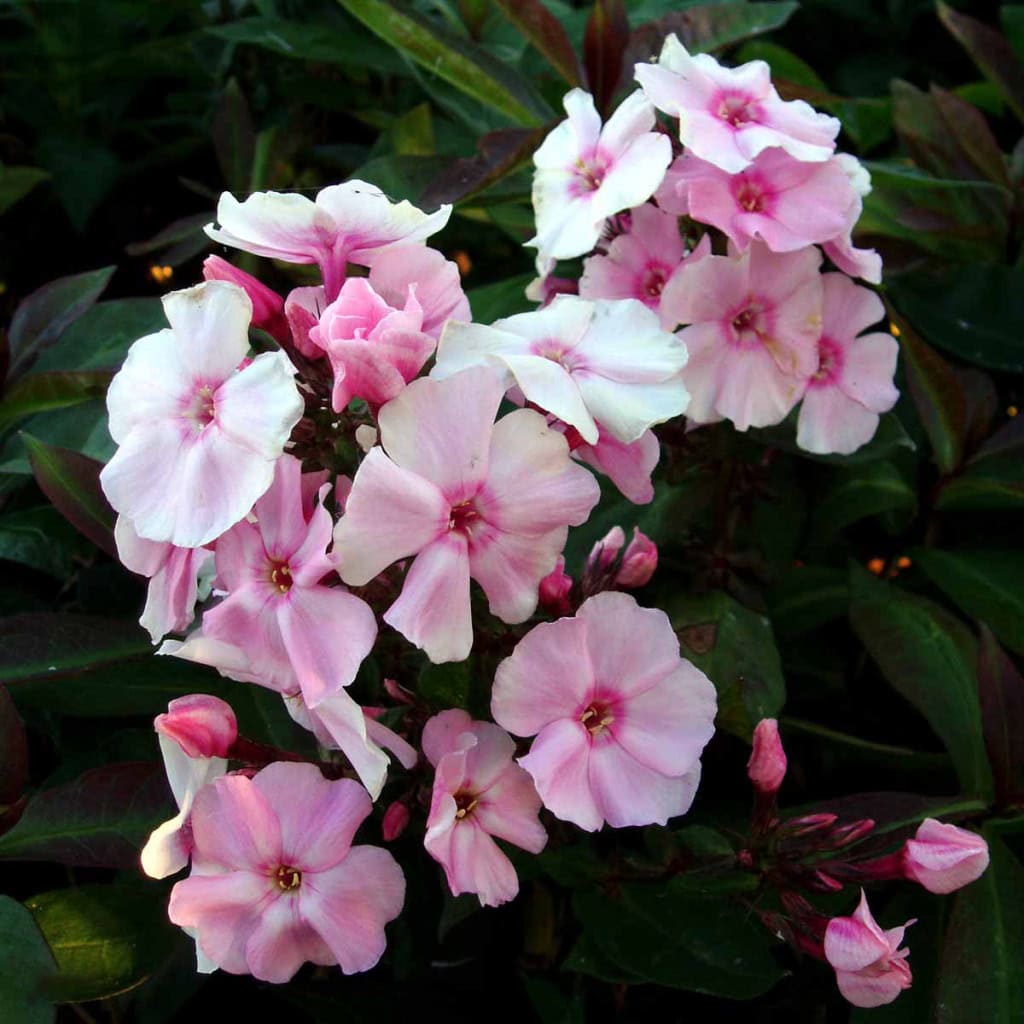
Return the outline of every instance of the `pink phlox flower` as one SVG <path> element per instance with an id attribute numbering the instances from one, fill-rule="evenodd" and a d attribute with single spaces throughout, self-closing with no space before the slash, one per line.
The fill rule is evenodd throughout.
<path id="1" fill-rule="evenodd" d="M 202 577 L 208 577 L 213 564 L 213 552 L 205 548 L 180 548 L 168 543 L 147 540 L 138 535 L 129 519 L 120 515 L 115 524 L 114 535 L 120 561 L 132 572 L 149 578 L 146 604 L 138 622 L 149 632 L 155 645 L 169 632 L 183 632 L 193 621 Z"/>
<path id="2" fill-rule="evenodd" d="M 547 275 L 554 260 L 572 258 L 589 252 L 598 241 L 606 218 L 645 202 L 656 190 L 671 159 L 671 140 L 655 130 L 655 110 L 639 90 L 626 98 L 603 126 L 591 95 L 578 88 L 566 94 L 563 102 L 568 117 L 549 134 L 534 155 L 535 171 L 532 191 L 537 233 L 526 245 L 538 248 L 537 267 L 541 278 Z"/>
<path id="3" fill-rule="evenodd" d="M 635 77 L 653 106 L 680 121 L 680 140 L 688 151 L 732 174 L 742 170 L 764 149 L 779 146 L 797 160 L 812 162 L 825 161 L 832 155 L 840 121 L 816 111 L 804 101 L 782 101 L 771 82 L 770 67 L 759 59 L 728 69 L 708 54 L 690 55 L 675 34 L 667 36 L 657 64 L 636 64 Z"/>
<path id="4" fill-rule="evenodd" d="M 240 287 L 222 281 L 212 281 L 162 297 L 170 328 L 135 341 L 107 394 L 110 434 L 120 447 L 100 474 L 101 486 L 114 509 L 131 520 L 139 537 L 194 549 L 211 542 L 244 517 L 273 481 L 275 463 L 305 407 L 294 380 L 294 368 L 283 352 L 262 353 L 238 371 L 249 349 L 250 299 Z"/>
<path id="5" fill-rule="evenodd" d="M 884 304 L 874 291 L 855 285 L 845 274 L 830 273 L 822 276 L 824 295 L 823 322 L 818 345 L 818 365 L 808 380 L 798 419 L 796 443 L 805 450 L 819 454 L 832 453 L 849 454 L 870 441 L 878 426 L 880 414 L 892 408 L 900 395 L 893 382 L 898 356 L 898 344 L 888 332 L 860 333 L 884 317 Z"/>
<path id="6" fill-rule="evenodd" d="M 815 163 L 800 162 L 781 149 L 765 149 L 742 171 L 731 173 L 690 154 L 685 154 L 675 162 L 672 182 L 676 192 L 676 211 L 718 228 L 742 251 L 754 240 L 761 240 L 775 252 L 792 252 L 813 243 L 823 243 L 852 230 L 851 214 L 859 211 L 859 199 L 837 158 Z"/>
<path id="7" fill-rule="evenodd" d="M 491 612 L 507 623 L 525 622 L 537 607 L 539 581 L 551 571 L 566 542 L 568 526 L 582 524 L 600 497 L 594 476 L 571 461 L 564 437 L 548 428 L 543 417 L 531 410 L 518 410 L 494 422 L 505 389 L 492 370 L 481 365 L 442 380 L 418 379 L 379 411 L 381 447 L 372 448 L 358 468 L 344 513 L 335 530 L 335 553 L 342 578 L 351 585 L 363 586 L 394 562 L 415 556 L 397 601 L 385 612 L 384 619 L 436 662 L 464 660 L 472 647 L 469 581 L 476 578 L 487 596 Z"/>
<path id="8" fill-rule="evenodd" d="M 906 875 L 919 883 L 931 893 L 947 894 L 973 882 L 983 874 L 989 863 L 988 844 L 982 836 L 956 826 L 928 818 L 920 825 L 913 839 L 906 842 L 903 852 L 903 867 Z"/>
<path id="9" fill-rule="evenodd" d="M 202 270 L 204 280 L 217 280 L 230 282 L 242 288 L 248 295 L 253 306 L 252 326 L 264 330 L 280 342 L 287 342 L 290 335 L 282 296 L 250 274 L 236 267 L 218 255 L 210 255 L 203 261 Z"/>
<path id="10" fill-rule="evenodd" d="M 152 832 L 141 852 L 141 867 L 150 878 L 164 878 L 182 869 L 188 862 L 192 847 L 191 812 L 196 795 L 206 785 L 227 772 L 227 753 L 237 737 L 237 725 L 233 711 L 223 700 L 207 695 L 191 695 L 170 701 L 167 714 L 158 715 L 154 723 L 169 785 L 180 812 Z"/>
<path id="11" fill-rule="evenodd" d="M 517 645 L 512 655 L 498 666 L 492 693 L 492 712 L 497 723 L 517 736 L 535 736 L 530 752 L 518 762 L 531 774 L 545 806 L 560 818 L 593 832 L 606 822 L 614 827 L 663 823 L 689 809 L 699 784 L 701 752 L 713 734 L 717 700 L 714 687 L 703 673 L 679 656 L 679 642 L 668 618 L 661 610 L 641 608 L 632 596 L 619 592 L 604 592 L 586 600 L 575 617 L 537 625 Z"/>
<path id="12" fill-rule="evenodd" d="M 334 563 L 327 553 L 334 523 L 323 501 L 329 486 L 321 486 L 319 506 L 311 508 L 308 488 L 304 508 L 301 463 L 290 455 L 279 460 L 273 485 L 254 507 L 254 521 L 242 521 L 218 541 L 216 553 L 217 581 L 227 594 L 223 601 L 205 612 L 202 625 L 205 636 L 242 648 L 268 684 L 287 691 L 296 679 L 306 701 L 313 707 L 351 683 L 376 638 L 376 623 L 370 606 L 343 588 L 323 585 L 320 580 L 334 571 Z"/>
<path id="13" fill-rule="evenodd" d="M 856 158 L 849 154 L 839 153 L 834 159 L 847 175 L 853 190 L 853 197 L 847 213 L 847 227 L 834 238 L 823 243 L 824 252 L 839 270 L 853 277 L 858 277 L 872 284 L 880 284 L 882 277 L 882 261 L 877 251 L 855 248 L 852 241 L 852 229 L 861 216 L 864 197 L 871 192 L 870 174 Z"/>
<path id="14" fill-rule="evenodd" d="M 303 964 L 338 965 L 347 974 L 368 970 L 378 962 L 386 947 L 385 925 L 399 914 L 404 902 L 406 880 L 391 854 L 377 847 L 352 844 L 355 832 L 371 811 L 371 801 L 360 784 L 344 779 L 328 782 L 314 765 L 280 762 L 269 765 L 250 779 L 240 775 L 227 776 L 202 789 L 194 803 L 192 818 L 194 844 L 192 874 L 173 887 L 168 910 L 172 922 L 194 933 L 201 952 L 220 969 L 233 974 L 251 974 L 261 980 L 278 983 L 289 981 Z"/>
<path id="15" fill-rule="evenodd" d="M 475 892 L 483 906 L 497 906 L 514 898 L 519 891 L 518 877 L 511 862 L 494 841 L 497 837 L 532 853 L 539 853 L 547 843 L 547 834 L 537 817 L 542 805 L 529 774 L 514 762 L 515 746 L 509 735 L 493 723 L 473 721 L 467 712 L 455 708 L 430 718 L 423 731 L 423 751 L 436 770 L 424 846 L 444 868 L 452 895 Z"/>
<path id="16" fill-rule="evenodd" d="M 676 337 L 662 329 L 658 315 L 637 300 L 588 300 L 572 296 L 559 296 L 546 308 L 501 319 L 491 326 L 450 322 L 442 335 L 431 377 L 443 378 L 473 365 L 488 364 L 503 374 L 506 388 L 516 384 L 527 400 L 576 429 L 587 444 L 597 444 L 602 429 L 625 445 L 637 441 L 646 430 L 685 411 L 689 399 L 681 374 L 687 360 L 687 350 Z"/>
<path id="17" fill-rule="evenodd" d="M 328 302 L 333 301 L 345 279 L 346 263 L 369 266 L 398 242 L 421 242 L 445 226 L 453 208 L 447 204 L 428 215 L 407 201 L 392 204 L 378 187 L 357 179 L 322 189 L 313 200 L 297 193 L 255 192 L 241 203 L 229 193 L 222 193 L 217 210 L 218 228 L 211 224 L 204 229 L 213 240 L 257 255 L 293 263 L 319 263 Z"/>
<path id="18" fill-rule="evenodd" d="M 660 458 L 660 444 L 653 431 L 647 430 L 635 441 L 626 445 L 604 430 L 599 430 L 598 442 L 593 445 L 582 443 L 572 448 L 573 456 L 609 478 L 618 489 L 627 499 L 636 504 L 648 504 L 653 500 L 654 490 L 651 475 Z"/>
<path id="19" fill-rule="evenodd" d="M 871 1008 L 891 1003 L 904 989 L 911 987 L 912 977 L 910 967 L 906 960 L 910 950 L 900 948 L 906 928 L 913 924 L 913 919 L 900 927 L 883 931 L 873 918 L 862 889 L 860 902 L 852 917 L 837 917 L 830 920 L 826 929 L 824 944 L 825 957 L 836 972 L 837 984 L 842 995 L 853 1005 L 864 1008 Z"/>
<path id="20" fill-rule="evenodd" d="M 822 277 L 819 272 L 821 253 L 812 246 L 794 253 L 776 254 L 757 241 L 741 255 L 709 256 L 687 266 L 666 292 L 665 302 L 675 309 L 681 323 L 690 324 L 679 333 L 691 355 L 682 377 L 692 396 L 686 416 L 697 423 L 710 422 L 719 417 L 730 418 L 738 430 L 780 423 L 803 395 L 807 379 L 818 369 L 818 341 L 822 326 Z"/>
<path id="21" fill-rule="evenodd" d="M 678 218 L 651 204 L 646 204 L 633 210 L 630 229 L 612 240 L 604 254 L 593 255 L 584 261 L 584 271 L 579 283 L 579 296 L 589 299 L 636 299 L 658 313 L 663 330 L 673 330 L 677 325 L 669 311 L 662 309 L 662 293 L 667 283 L 687 263 L 710 253 L 710 238 L 705 234 L 690 252 L 679 231 Z"/>

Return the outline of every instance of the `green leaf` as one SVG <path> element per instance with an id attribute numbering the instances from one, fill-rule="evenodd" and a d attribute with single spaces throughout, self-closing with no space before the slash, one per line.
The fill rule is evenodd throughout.
<path id="1" fill-rule="evenodd" d="M 489 324 L 496 320 L 533 309 L 536 305 L 524 295 L 526 288 L 536 276 L 532 273 L 522 275 L 472 289 L 467 292 L 474 322 Z"/>
<path id="2" fill-rule="evenodd" d="M 420 674 L 416 693 L 433 707 L 439 710 L 450 708 L 465 708 L 470 700 L 473 674 L 469 660 L 461 662 L 434 665 L 430 663 L 425 664 Z"/>
<path id="3" fill-rule="evenodd" d="M 112 376 L 109 371 L 86 371 L 82 372 L 67 372 L 33 373 L 22 377 L 4 394 L 0 409 L 0 429 L 21 418 L 37 413 L 68 407 L 104 397 Z"/>
<path id="4" fill-rule="evenodd" d="M 41 893 L 28 899 L 26 904 L 56 958 L 58 973 L 46 984 L 46 993 L 55 1003 L 82 1002 L 106 998 L 126 992 L 140 985 L 162 964 L 177 936 L 166 921 L 165 888 L 153 883 L 134 883 L 85 885 Z"/>
<path id="5" fill-rule="evenodd" d="M 0 165 L 0 216 L 38 185 L 50 178 L 50 173 L 40 168 L 25 166 L 8 166 Z"/>
<path id="6" fill-rule="evenodd" d="M 91 550 L 81 537 L 52 506 L 45 505 L 11 512 L 0 515 L 0 558 L 28 566 L 64 581 L 72 575 L 75 555 L 89 556 Z"/>
<path id="7" fill-rule="evenodd" d="M 965 794 L 990 798 L 992 781 L 982 737 L 980 712 L 975 678 L 976 646 L 973 636 L 963 624 L 932 602 L 911 595 L 854 567 L 850 579 L 850 618 L 853 629 L 889 683 L 920 712 L 949 751 Z"/>
<path id="8" fill-rule="evenodd" d="M 690 52 L 712 52 L 782 27 L 800 6 L 794 2 L 761 2 L 754 4 L 743 2 L 696 3 L 665 15 L 636 29 L 630 37 L 630 51 L 648 55 L 660 53 L 661 42 L 667 34 L 675 32 Z"/>
<path id="9" fill-rule="evenodd" d="M 4 1018 L 12 1024 L 52 1024 L 57 1012 L 43 991 L 43 986 L 51 979 L 56 966 L 53 956 L 30 911 L 11 898 L 0 894 L 0 1005 L 4 1012 Z"/>
<path id="10" fill-rule="evenodd" d="M 995 783 L 997 806 L 1004 807 L 1019 800 L 1024 789 L 1024 678 L 1011 659 L 1001 648 L 989 628 L 981 624 L 977 676 L 983 732 Z"/>
<path id="11" fill-rule="evenodd" d="M 773 937 L 752 918 L 747 908 L 719 898 L 711 902 L 674 889 L 671 885 L 633 883 L 620 886 L 614 892 L 580 891 L 574 895 L 574 908 L 584 927 L 584 939 L 624 975 L 660 985 L 735 999 L 750 999 L 765 992 L 784 976 L 772 955 Z"/>
<path id="12" fill-rule="evenodd" d="M 817 540 L 835 537 L 845 527 L 864 518 L 885 512 L 899 510 L 913 513 L 918 505 L 916 491 L 890 462 L 879 460 L 836 473 L 833 483 L 827 488 L 814 509 L 814 534 Z"/>
<path id="13" fill-rule="evenodd" d="M 956 894 L 942 955 L 936 1000 L 936 1024 L 1015 1024 L 1024 1019 L 1024 988 L 1021 984 L 1021 966 L 1024 962 L 1024 904 L 1019 897 L 1024 888 L 1024 868 L 1003 841 L 991 831 L 986 831 L 991 864 L 982 877 Z"/>
<path id="14" fill-rule="evenodd" d="M 778 448 L 816 462 L 847 466 L 863 464 L 892 456 L 896 453 L 915 450 L 915 445 L 895 413 L 882 414 L 874 436 L 869 442 L 849 455 L 819 455 L 805 451 L 796 444 L 796 414 L 792 414 L 782 423 L 776 426 L 750 430 L 748 435 L 762 445 Z"/>
<path id="15" fill-rule="evenodd" d="M 99 463 L 77 452 L 48 445 L 28 435 L 23 435 L 31 465 L 38 486 L 71 525 L 113 558 L 119 557 L 113 535 L 115 514 L 100 487 L 99 474 L 102 467 Z"/>
<path id="16" fill-rule="evenodd" d="M 722 591 L 702 596 L 683 596 L 669 602 L 666 610 L 680 639 L 682 655 L 703 671 L 713 682 L 718 692 L 717 727 L 746 739 L 750 738 L 753 728 L 763 717 L 776 717 L 785 700 L 785 685 L 770 622 L 767 618 L 741 605 Z"/>
<path id="17" fill-rule="evenodd" d="M 1010 266 L 958 263 L 927 269 L 910 270 L 886 280 L 891 300 L 929 342 L 969 363 L 1000 371 L 1024 374 L 1024 336 L 1019 328 L 1024 322 L 1024 269 Z"/>
<path id="18" fill-rule="evenodd" d="M 114 272 L 115 267 L 106 267 L 98 270 L 60 278 L 44 285 L 26 297 L 18 306 L 12 319 L 8 335 L 11 363 L 8 377 L 12 380 L 29 368 L 46 348 L 53 344 L 67 327 L 93 305 L 107 286 Z"/>
<path id="19" fill-rule="evenodd" d="M 27 775 L 28 767 L 28 746 L 24 727 L 17 710 L 6 688 L 0 685 L 0 806 L 14 804 L 21 795 Z"/>
<path id="20" fill-rule="evenodd" d="M 92 769 L 71 782 L 41 791 L 32 796 L 17 824 L 0 838 L 0 860 L 53 861 L 70 866 L 137 869 L 140 850 L 149 834 L 158 824 L 174 815 L 174 806 L 162 765 L 148 762 L 125 762 Z"/>
<path id="21" fill-rule="evenodd" d="M 552 113 L 526 80 L 473 44 L 441 30 L 419 15 L 403 12 L 385 0 L 338 0 L 345 8 L 375 34 L 435 75 L 510 119 L 514 123 L 530 127 L 541 125 Z"/>
<path id="22" fill-rule="evenodd" d="M 783 637 L 798 636 L 831 621 L 845 616 L 849 600 L 848 577 L 842 570 L 808 565 L 795 568 L 786 574 L 769 594 L 770 615 L 775 633 Z"/>
<path id="23" fill-rule="evenodd" d="M 1024 653 L 1024 557 L 1019 550 L 1000 551 L 976 549 L 945 550 L 919 548 L 911 553 L 914 562 L 949 598 L 971 617 L 988 625 L 1005 645 L 1020 654 Z"/>
<path id="24" fill-rule="evenodd" d="M 540 0 L 496 0 L 496 5 L 504 14 L 570 86 L 582 86 L 579 63 L 567 34 L 560 21 L 544 5 Z"/>
<path id="25" fill-rule="evenodd" d="M 0 473 L 30 476 L 33 472 L 24 440 L 26 434 L 48 444 L 78 452 L 101 463 L 109 460 L 117 448 L 109 435 L 107 409 L 104 401 L 96 400 L 78 405 L 32 416 L 22 422 L 20 432 L 9 434 L 0 453 Z"/>
<path id="26" fill-rule="evenodd" d="M 967 462 L 959 475 L 943 483 L 936 500 L 936 507 L 940 509 L 961 509 L 1016 508 L 1024 505 L 1024 416 L 1009 421 L 987 440 Z"/>

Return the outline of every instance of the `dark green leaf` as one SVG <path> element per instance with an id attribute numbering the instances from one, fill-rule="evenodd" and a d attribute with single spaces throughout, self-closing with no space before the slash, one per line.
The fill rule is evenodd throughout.
<path id="1" fill-rule="evenodd" d="M 1001 648 L 989 628 L 981 624 L 977 676 L 983 733 L 993 773 L 998 806 L 1004 806 L 1019 799 L 1024 785 L 1024 678 L 1008 655 Z"/>
<path id="2" fill-rule="evenodd" d="M 980 712 L 975 677 L 976 643 L 965 626 L 934 603 L 911 595 L 854 567 L 850 579 L 850 619 L 855 632 L 890 684 L 919 710 L 951 755 L 965 794 L 987 797 L 991 795 L 992 781 L 982 738 Z"/>
<path id="3" fill-rule="evenodd" d="M 847 466 L 863 464 L 889 457 L 901 451 L 914 451 L 915 445 L 895 414 L 890 412 L 881 416 L 875 435 L 869 442 L 849 455 L 818 455 L 801 450 L 796 443 L 796 414 L 777 426 L 751 430 L 748 435 L 766 446 L 778 448 L 817 462 Z"/>
<path id="4" fill-rule="evenodd" d="M 469 660 L 457 663 L 451 663 L 435 665 L 427 663 L 421 671 L 417 688 L 417 693 L 433 707 L 439 710 L 455 707 L 465 708 L 469 702 L 472 685 L 472 671 Z"/>
<path id="5" fill-rule="evenodd" d="M 4 394 L 0 409 L 0 428 L 32 414 L 63 408 L 103 398 L 109 385 L 112 375 L 109 371 L 83 371 L 79 372 L 53 372 L 33 373 L 22 377 Z"/>
<path id="6" fill-rule="evenodd" d="M 4 1019 L 12 1024 L 53 1024 L 56 1012 L 42 987 L 52 978 L 55 967 L 54 958 L 29 910 L 7 896 L 0 895 L 0 1005 L 4 1012 Z"/>
<path id="7" fill-rule="evenodd" d="M 26 434 L 52 445 L 78 452 L 100 462 L 108 461 L 116 449 L 107 429 L 108 416 L 105 402 L 97 400 L 66 408 L 32 416 L 22 422 L 20 432 L 9 434 L 0 453 L 0 473 L 30 476 L 32 469 L 24 439 Z"/>
<path id="8" fill-rule="evenodd" d="M 231 78 L 224 89 L 220 102 L 214 113 L 212 127 L 214 147 L 223 177 L 228 189 L 236 193 L 248 191 L 250 183 L 250 175 L 255 153 L 255 135 L 249 106 L 236 78 Z"/>
<path id="9" fill-rule="evenodd" d="M 623 59 L 630 41 L 629 20 L 623 0 L 595 0 L 585 27 L 583 46 L 583 58 L 588 90 L 593 95 L 597 110 L 605 118 L 610 112 L 610 106 L 625 68 L 631 66 Z"/>
<path id="10" fill-rule="evenodd" d="M 88 556 L 91 552 L 89 545 L 52 506 L 44 506 L 22 509 L 0 515 L 0 558 L 28 566 L 64 581 L 73 574 L 73 558 L 77 555 Z"/>
<path id="11" fill-rule="evenodd" d="M 39 184 L 49 179 L 51 174 L 41 168 L 22 166 L 8 166 L 0 165 L 0 215 L 20 200 Z"/>
<path id="12" fill-rule="evenodd" d="M 495 0 L 497 6 L 570 86 L 582 85 L 579 64 L 571 43 L 560 21 L 544 5 L 540 0 Z"/>
<path id="13" fill-rule="evenodd" d="M 1024 505 L 1024 417 L 1009 421 L 986 441 L 965 465 L 959 475 L 944 483 L 936 500 L 936 507 L 942 509 L 1015 508 Z"/>
<path id="14" fill-rule="evenodd" d="M 843 528 L 866 517 L 877 515 L 883 512 L 899 510 L 914 513 L 917 503 L 916 492 L 891 462 L 878 460 L 837 473 L 831 486 L 827 488 L 814 510 L 814 534 L 817 539 L 834 538 Z"/>
<path id="15" fill-rule="evenodd" d="M 6 688 L 0 685 L 0 806 L 13 804 L 21 795 L 27 774 L 28 760 L 28 752 L 27 741 L 23 724 L 16 708 Z"/>
<path id="16" fill-rule="evenodd" d="M 548 108 L 525 80 L 471 43 L 443 31 L 421 16 L 400 10 L 386 0 L 340 0 L 345 9 L 386 42 L 404 53 L 431 73 L 506 116 L 514 123 L 532 127 L 544 123 L 550 115 Z"/>
<path id="17" fill-rule="evenodd" d="M 524 274 L 492 284 L 472 289 L 467 293 L 471 308 L 474 322 L 489 324 L 496 320 L 535 308 L 535 304 L 525 296 L 525 290 L 536 275 Z"/>
<path id="18" fill-rule="evenodd" d="M 785 685 L 770 622 L 767 618 L 741 605 L 725 593 L 716 592 L 705 596 L 684 596 L 668 602 L 667 610 L 681 643 L 681 655 L 691 661 L 709 677 L 718 691 L 717 727 L 749 740 L 754 726 L 763 718 L 777 716 L 785 700 Z"/>
<path id="19" fill-rule="evenodd" d="M 911 552 L 915 564 L 968 615 L 987 624 L 1005 645 L 1024 655 L 1024 556 L 1019 549 L 1000 551 L 977 549 L 942 550 L 931 548 Z"/>
<path id="20" fill-rule="evenodd" d="M 72 782 L 41 791 L 32 796 L 19 822 L 0 838 L 0 860 L 52 861 L 73 866 L 133 869 L 138 867 L 140 850 L 149 834 L 159 823 L 173 816 L 174 806 L 162 765 L 148 762 L 127 762 L 106 765 L 86 772 Z"/>
<path id="21" fill-rule="evenodd" d="M 808 565 L 795 568 L 786 574 L 770 594 L 769 607 L 774 630 L 778 635 L 786 637 L 800 635 L 831 621 L 845 616 L 849 598 L 847 574 L 837 569 Z"/>
<path id="22" fill-rule="evenodd" d="M 99 463 L 75 451 L 51 446 L 28 435 L 23 435 L 36 481 L 42 491 L 67 520 L 86 537 L 112 557 L 117 559 L 117 550 L 113 534 L 115 514 L 100 487 L 99 474 L 102 467 Z"/>

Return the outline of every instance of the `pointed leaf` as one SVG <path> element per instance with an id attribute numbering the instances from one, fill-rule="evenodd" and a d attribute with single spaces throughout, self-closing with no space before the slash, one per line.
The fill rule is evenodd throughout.
<path id="1" fill-rule="evenodd" d="M 28 748 L 24 727 L 14 704 L 6 688 L 0 685 L 0 805 L 11 805 L 21 796 L 27 774 L 28 760 Z"/>
<path id="2" fill-rule="evenodd" d="M 977 677 L 984 737 L 994 778 L 998 806 L 1019 800 L 1024 789 L 1024 678 L 1008 655 L 1001 648 L 989 628 L 983 624 L 980 630 L 980 638 Z"/>
<path id="3" fill-rule="evenodd" d="M 25 166 L 8 166 L 0 165 L 0 215 L 20 200 L 39 184 L 50 178 L 50 173 L 40 168 Z"/>
<path id="4" fill-rule="evenodd" d="M 496 0 L 496 5 L 501 11 L 542 55 L 570 86 L 582 85 L 579 64 L 571 42 L 561 23 L 540 0 Z"/>
<path id="5" fill-rule="evenodd" d="M 629 24 L 626 10 L 623 0 L 595 0 L 585 29 L 584 40 L 584 62 L 589 90 L 594 97 L 595 104 L 602 117 L 608 117 L 611 103 L 623 74 L 624 66 L 624 55 L 629 42 Z"/>
<path id="6" fill-rule="evenodd" d="M 56 967 L 53 955 L 32 916 L 31 912 L 16 901 L 4 895 L 0 895 L 0 1007 L 4 1012 L 4 1019 L 14 1024 L 53 1024 L 57 1012 L 42 989 L 52 977 Z"/>
<path id="7" fill-rule="evenodd" d="M 4 395 L 0 407 L 0 428 L 29 415 L 69 407 L 104 397 L 113 375 L 111 371 L 82 371 L 78 372 L 53 372 L 33 373 L 19 378 Z"/>

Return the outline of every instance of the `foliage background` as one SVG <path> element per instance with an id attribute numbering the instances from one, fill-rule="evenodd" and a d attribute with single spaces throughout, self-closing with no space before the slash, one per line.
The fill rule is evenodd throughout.
<path id="1" fill-rule="evenodd" d="M 0 6 L 0 303 L 5 381 L 0 423 L 0 993 L 4 1024 L 59 1019 L 167 1024 L 228 1007 L 239 1017 L 282 1013 L 290 1020 L 390 1020 L 411 1014 L 563 1022 L 589 1020 L 862 1021 L 836 994 L 830 971 L 778 949 L 751 911 L 750 878 L 729 870 L 657 884 L 622 881 L 685 857 L 730 856 L 749 815 L 743 769 L 752 722 L 779 709 L 791 764 L 784 805 L 874 816 L 892 844 L 926 813 L 983 827 L 994 861 L 985 879 L 950 900 L 895 886 L 880 896 L 883 922 L 920 918 L 910 935 L 915 987 L 872 1021 L 1009 1022 L 1024 1019 L 1023 817 L 1024 711 L 1024 557 L 1019 540 L 1024 483 L 1024 266 L 1021 258 L 1024 89 L 1024 5 L 874 0 L 699 4 L 661 0 L 543 5 L 564 28 L 567 43 L 537 20 L 539 4 L 477 0 L 206 0 L 7 1 Z M 209 244 L 201 232 L 221 190 L 307 189 L 358 175 L 426 207 L 458 199 L 456 215 L 436 244 L 461 263 L 477 321 L 528 308 L 529 157 L 583 61 L 596 93 L 613 95 L 616 59 L 647 59 L 668 29 L 735 62 L 764 57 L 786 96 L 802 96 L 842 118 L 841 146 L 867 162 L 875 179 L 859 238 L 886 256 L 886 296 L 901 341 L 900 402 L 869 447 L 846 460 L 797 454 L 787 427 L 740 436 L 723 425 L 687 438 L 668 427 L 654 504 L 636 507 L 610 495 L 566 551 L 570 572 L 611 524 L 639 525 L 661 545 L 662 565 L 643 601 L 669 610 L 685 648 L 718 685 L 723 709 L 695 809 L 676 829 L 555 839 L 542 857 L 518 859 L 524 895 L 498 912 L 445 896 L 437 868 L 418 851 L 422 821 L 396 844 L 412 894 L 381 967 L 364 978 L 308 970 L 287 988 L 192 972 L 191 943 L 163 921 L 168 885 L 140 879 L 136 850 L 170 805 L 149 720 L 179 693 L 216 692 L 232 701 L 246 735 L 287 747 L 297 739 L 276 697 L 184 663 L 155 658 L 137 620 L 145 587 L 111 558 L 110 516 L 96 489 L 94 463 L 111 455 L 102 394 L 131 341 L 162 324 L 158 294 L 196 281 Z M 485 703 L 492 664 L 421 670 L 403 667 L 432 707 Z M 358 684 L 364 701 L 378 693 L 382 665 L 369 664 Z M 302 283 L 303 267 L 266 267 L 273 285 Z M 849 912 L 849 893 L 819 902 L 829 913 Z"/>

